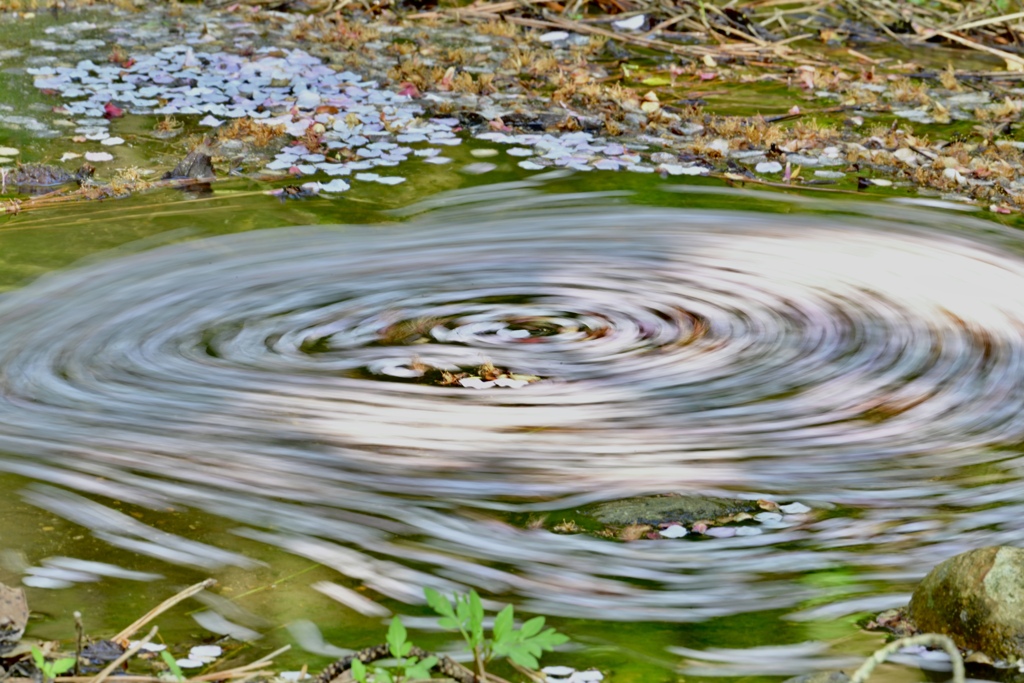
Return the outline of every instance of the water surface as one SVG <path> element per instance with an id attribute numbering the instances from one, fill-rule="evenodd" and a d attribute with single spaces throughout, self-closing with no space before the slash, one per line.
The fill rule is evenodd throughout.
<path id="1" fill-rule="evenodd" d="M 1024 531 L 1019 500 L 1024 398 L 1018 379 L 1024 354 L 1024 262 L 1015 231 L 960 215 L 873 204 L 775 203 L 776 212 L 743 212 L 729 207 L 772 202 L 757 194 L 664 196 L 662 209 L 598 194 L 546 195 L 516 183 L 444 197 L 446 206 L 388 224 L 290 227 L 203 238 L 179 233 L 40 278 L 0 300 L 1 470 L 39 481 L 24 488 L 24 501 L 88 531 L 100 547 L 82 553 L 173 574 L 278 577 L 302 570 L 295 557 L 318 563 L 315 578 L 337 580 L 394 609 L 415 614 L 425 584 L 448 592 L 473 587 L 527 611 L 553 616 L 575 637 L 618 654 L 590 654 L 606 666 L 663 675 L 681 660 L 664 648 L 746 647 L 855 637 L 850 616 L 903 603 L 912 584 L 936 562 L 970 547 L 1019 541 Z M 815 509 L 801 524 L 736 538 L 621 543 L 511 523 L 534 515 L 632 495 L 666 492 L 703 493 L 803 502 Z M 542 379 L 524 388 L 478 390 L 408 381 L 418 368 L 458 369 L 488 363 Z M 782 674 L 808 669 L 825 651 L 788 656 L 789 664 L 738 673 Z M 216 529 L 189 530 L 188 511 Z"/>

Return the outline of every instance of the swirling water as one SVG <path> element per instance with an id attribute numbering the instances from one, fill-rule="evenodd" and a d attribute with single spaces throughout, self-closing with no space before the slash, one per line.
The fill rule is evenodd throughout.
<path id="1" fill-rule="evenodd" d="M 474 586 L 539 613 L 604 620 L 685 622 L 772 608 L 795 612 L 814 592 L 796 577 L 811 570 L 850 565 L 881 581 L 919 577 L 934 563 L 965 548 L 1024 539 L 1019 451 L 1024 431 L 1024 260 L 1018 235 L 987 222 L 890 206 L 849 213 L 777 214 L 639 207 L 583 197 L 542 199 L 513 193 L 504 203 L 431 212 L 396 225 L 287 228 L 202 239 L 98 261 L 40 279 L 0 300 L 0 468 L 52 483 L 29 491 L 28 500 L 90 527 L 98 537 L 118 547 L 193 565 L 245 564 L 244 558 L 122 525 L 72 490 L 152 506 L 185 505 L 240 522 L 244 535 L 320 561 L 380 596 L 415 603 L 424 584 L 448 590 Z M 819 512 L 799 526 L 728 539 L 620 543 L 509 525 L 508 513 L 567 509 L 586 502 L 668 491 L 716 493 L 806 502 Z M 522 388 L 475 389 L 399 381 L 418 367 L 468 368 L 485 362 L 542 379 Z M 876 588 L 858 607 L 898 605 L 906 596 Z"/>

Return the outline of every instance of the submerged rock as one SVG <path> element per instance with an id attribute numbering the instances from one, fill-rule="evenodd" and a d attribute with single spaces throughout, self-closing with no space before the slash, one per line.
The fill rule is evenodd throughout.
<path id="1" fill-rule="evenodd" d="M 573 510 L 557 511 L 549 514 L 544 524 L 554 532 L 566 534 L 585 533 L 599 537 L 630 541 L 642 539 L 676 539 L 684 537 L 727 537 L 761 534 L 761 528 L 778 528 L 790 526 L 798 522 L 784 519 L 783 511 L 798 514 L 811 509 L 799 504 L 780 506 L 773 501 L 736 499 L 690 494 L 676 494 L 672 493 L 621 499 L 589 505 Z"/>
<path id="2" fill-rule="evenodd" d="M 670 523 L 690 524 L 702 520 L 716 520 L 740 513 L 757 513 L 763 511 L 757 501 L 732 499 L 693 495 L 673 495 L 667 496 L 629 498 L 597 504 L 587 511 L 593 517 L 604 524 L 613 525 L 648 524 L 656 525 Z"/>
<path id="3" fill-rule="evenodd" d="M 934 568 L 914 591 L 907 614 L 919 631 L 948 635 L 960 648 L 983 653 L 996 660 L 1013 661 L 1024 657 L 1024 549 L 1005 546 L 994 546 L 966 552 L 949 559 Z"/>
<path id="4" fill-rule="evenodd" d="M 209 154 L 202 150 L 197 149 L 190 152 L 170 171 L 164 174 L 161 179 L 197 179 L 212 178 L 216 176 L 215 171 L 212 165 L 212 160 Z"/>
<path id="5" fill-rule="evenodd" d="M 2 174 L 2 186 L 0 192 L 5 192 L 9 188 L 24 192 L 44 192 L 63 185 L 74 183 L 80 184 L 93 175 L 95 168 L 89 164 L 85 164 L 73 173 L 59 167 L 45 164 L 20 164 Z"/>

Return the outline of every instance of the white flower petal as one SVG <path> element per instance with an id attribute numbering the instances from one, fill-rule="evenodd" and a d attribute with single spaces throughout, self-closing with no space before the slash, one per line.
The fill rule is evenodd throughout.
<path id="1" fill-rule="evenodd" d="M 659 531 L 659 535 L 665 538 L 680 538 L 687 535 L 687 531 L 682 525 L 671 525 L 666 528 Z"/>
<path id="2" fill-rule="evenodd" d="M 189 658 L 200 659 L 209 658 L 214 659 L 221 656 L 223 652 L 221 647 L 216 645 L 205 645 L 201 646 L 196 646 L 191 648 L 189 654 Z"/>
<path id="3" fill-rule="evenodd" d="M 640 14 L 621 20 L 612 22 L 613 27 L 619 30 L 627 30 L 631 31 L 641 29 L 644 25 L 646 21 L 646 17 L 644 14 Z"/>
<path id="4" fill-rule="evenodd" d="M 347 191 L 350 188 L 350 184 L 340 179 L 335 179 L 325 184 L 321 183 L 320 188 L 321 191 L 327 193 L 334 193 Z"/>
<path id="5" fill-rule="evenodd" d="M 187 658 L 175 660 L 178 666 L 183 669 L 199 668 L 204 666 L 205 662 L 199 660 Z"/>

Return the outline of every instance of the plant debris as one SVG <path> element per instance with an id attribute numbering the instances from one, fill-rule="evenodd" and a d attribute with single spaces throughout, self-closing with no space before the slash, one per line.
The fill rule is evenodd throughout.
<path id="1" fill-rule="evenodd" d="M 954 11 L 911 4 L 897 12 L 883 2 L 814 4 L 784 10 L 771 4 L 669 6 L 643 0 L 623 2 L 513 3 L 494 0 L 407 14 L 394 4 L 326 3 L 322 12 L 303 15 L 256 3 L 194 9 L 193 29 L 180 34 L 144 21 L 153 15 L 175 17 L 175 6 L 151 8 L 139 14 L 114 12 L 108 25 L 77 21 L 36 46 L 56 55 L 49 64 L 28 67 L 37 87 L 57 98 L 52 116 L 37 123 L 46 132 L 72 126 L 76 144 L 114 149 L 132 139 L 113 133 L 125 116 L 158 115 L 157 133 L 216 128 L 208 154 L 261 178 L 307 176 L 301 193 L 276 192 L 282 196 L 336 196 L 356 182 L 403 183 L 408 175 L 380 174 L 380 168 L 445 162 L 444 149 L 472 138 L 490 144 L 524 170 L 629 171 L 679 178 L 706 175 L 724 181 L 812 191 L 877 192 L 979 205 L 998 213 L 1017 211 L 1024 203 L 1021 148 L 1011 129 L 1021 115 L 1019 80 L 1024 60 L 1012 50 L 1022 17 L 997 12 L 990 3 Z M 1006 71 L 935 67 L 869 54 L 894 40 L 934 63 L 936 46 L 1004 64 Z M 784 89 L 792 100 L 784 112 L 762 111 L 740 116 L 715 113 L 715 97 L 764 88 Z M 85 148 L 84 155 L 100 165 L 119 161 L 116 153 Z M 485 173 L 499 165 L 467 165 L 465 172 Z M 99 192 L 78 198 L 124 196 Z M 666 57 L 651 60 L 650 49 Z"/>

